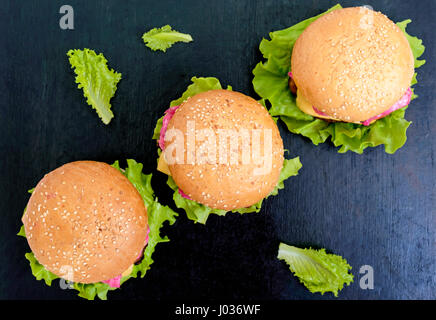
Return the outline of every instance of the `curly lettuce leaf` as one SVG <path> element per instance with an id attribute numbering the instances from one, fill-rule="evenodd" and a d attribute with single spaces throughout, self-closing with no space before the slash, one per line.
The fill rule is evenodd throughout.
<path id="1" fill-rule="evenodd" d="M 142 172 L 143 168 L 143 164 L 139 163 L 132 159 L 127 159 L 127 166 L 124 171 L 120 168 L 118 160 L 112 166 L 120 171 L 124 175 L 128 178 L 128 179 L 135 187 L 141 195 L 147 208 L 154 202 L 154 192 L 151 185 L 152 174 L 147 174 L 147 175 Z"/>
<path id="2" fill-rule="evenodd" d="M 47 285 L 51 286 L 52 281 L 59 278 L 58 276 L 47 270 L 37 261 L 32 252 L 25 254 L 26 259 L 29 261 L 31 269 L 33 274 L 37 280 L 44 280 Z"/>
<path id="3" fill-rule="evenodd" d="M 172 210 L 167 206 L 162 206 L 156 199 L 149 207 L 149 213 L 148 218 L 149 220 L 150 234 L 148 243 L 144 251 L 144 257 L 139 264 L 135 265 L 131 274 L 129 276 L 137 278 L 138 273 L 140 273 L 142 278 L 145 276 L 147 270 L 149 270 L 151 264 L 155 261 L 152 259 L 152 255 L 154 252 L 157 244 L 170 241 L 167 236 L 160 236 L 160 230 L 167 221 L 172 226 L 175 222 L 178 214 Z"/>
<path id="4" fill-rule="evenodd" d="M 168 237 L 160 235 L 160 230 L 167 221 L 171 226 L 176 220 L 177 213 L 168 207 L 160 204 L 154 196 L 154 192 L 151 186 L 151 174 L 146 175 L 142 171 L 143 165 L 134 160 L 128 159 L 126 169 L 121 169 L 117 160 L 112 166 L 124 174 L 137 189 L 143 199 L 147 209 L 149 229 L 150 227 L 149 240 L 144 251 L 142 260 L 138 263 L 134 265 L 131 273 L 121 279 L 121 284 L 131 278 L 137 278 L 139 273 L 143 278 L 153 262 L 152 256 L 158 243 L 169 242 Z M 117 290 L 105 283 L 93 283 L 89 284 L 79 283 L 70 283 L 73 289 L 77 290 L 80 297 L 90 300 L 94 300 L 96 296 L 103 300 L 106 300 L 108 291 Z M 30 264 L 33 274 L 37 280 L 44 280 L 47 285 L 51 285 L 51 281 L 60 278 L 43 267 L 36 259 L 33 253 L 31 252 L 25 255 Z M 18 235 L 25 237 L 24 226 L 22 226 Z"/>
<path id="5" fill-rule="evenodd" d="M 90 300 L 94 300 L 96 296 L 97 297 L 102 300 L 107 300 L 107 293 L 110 291 L 116 290 L 117 288 L 112 287 L 105 283 L 93 283 L 89 284 L 79 283 L 71 283 L 73 289 L 77 290 L 78 292 L 78 296 L 85 299 Z"/>
<path id="6" fill-rule="evenodd" d="M 160 137 L 160 132 L 163 125 L 163 118 L 165 116 L 160 117 L 157 122 L 154 130 L 153 133 L 152 139 L 154 140 L 158 140 Z"/>
<path id="7" fill-rule="evenodd" d="M 348 271 L 352 269 L 345 259 L 338 255 L 326 253 L 325 249 L 316 250 L 311 248 L 307 249 L 302 249 L 282 243 L 280 243 L 277 258 L 285 261 L 294 275 L 298 277 L 301 283 L 304 284 L 309 291 L 313 293 L 320 292 L 322 295 L 326 292 L 332 292 L 337 297 L 339 291 L 343 289 L 344 285 L 349 285 L 353 280 L 354 276 Z"/>
<path id="8" fill-rule="evenodd" d="M 18 231 L 17 236 L 27 237 L 26 236 L 24 226 L 23 224 L 20 228 L 19 233 Z"/>
<path id="9" fill-rule="evenodd" d="M 212 90 L 218 90 L 223 88 L 220 82 L 217 78 L 213 77 L 192 77 L 191 80 L 192 84 L 190 84 L 180 98 L 174 100 L 170 102 L 170 107 L 177 106 L 179 105 L 187 99 L 199 93 Z M 232 86 L 227 86 L 226 90 L 232 90 Z"/>
<path id="10" fill-rule="evenodd" d="M 278 194 L 279 190 L 284 189 L 284 182 L 288 179 L 293 176 L 297 176 L 299 172 L 299 171 L 302 167 L 302 164 L 299 157 L 295 157 L 297 158 L 289 159 L 284 159 L 284 161 L 282 169 L 280 173 L 279 180 L 273 191 L 272 191 L 268 197 L 270 196 L 274 196 Z"/>
<path id="11" fill-rule="evenodd" d="M 274 117 L 279 117 L 286 125 L 291 132 L 302 135 L 308 138 L 316 145 L 326 142 L 329 138 L 336 147 L 340 147 L 339 154 L 351 151 L 361 155 L 366 148 L 384 145 L 386 153 L 393 154 L 404 145 L 407 139 L 406 132 L 411 123 L 403 118 L 407 107 L 397 111 L 384 118 L 378 120 L 367 127 L 356 124 L 337 122 L 330 123 L 303 113 L 297 106 L 295 97 L 288 88 L 288 73 L 291 68 L 291 55 L 295 42 L 304 30 L 314 21 L 330 11 L 342 8 L 339 4 L 324 13 L 303 21 L 298 24 L 283 30 L 269 33 L 271 40 L 263 39 L 260 44 L 260 50 L 266 61 L 258 63 L 253 72 L 253 85 L 256 92 L 271 105 L 269 112 Z M 406 33 L 406 27 L 410 20 L 403 21 L 397 24 L 404 31 L 412 49 L 415 59 L 415 68 L 420 68 L 426 61 L 417 59 L 426 51 L 421 40 Z M 411 84 L 412 86 L 417 83 L 415 76 Z M 413 95 L 413 99 L 418 96 Z"/>
<path id="12" fill-rule="evenodd" d="M 409 35 L 406 31 L 407 26 L 413 21 L 411 19 L 407 19 L 407 20 L 397 23 L 397 25 L 404 33 L 411 47 L 413 54 L 415 58 L 415 68 L 418 68 L 424 65 L 427 62 L 424 60 L 417 59 L 423 55 L 425 51 L 425 47 L 422 40 L 416 37 Z M 416 81 L 415 83 L 412 84 L 416 84 Z"/>
<path id="13" fill-rule="evenodd" d="M 160 50 L 164 52 L 169 48 L 176 42 L 183 42 L 187 43 L 193 41 L 192 36 L 188 34 L 181 33 L 172 29 L 170 25 L 166 25 L 160 28 L 154 28 L 143 34 L 142 38 L 146 46 L 153 50 L 153 51 Z"/>
<path id="14" fill-rule="evenodd" d="M 111 107 L 110 100 L 115 94 L 118 82 L 121 80 L 121 73 L 116 72 L 108 68 L 106 59 L 101 52 L 98 56 L 93 50 L 91 50 L 86 48 L 82 50 L 78 49 L 70 50 L 67 53 L 71 67 L 75 71 L 76 75 L 75 81 L 78 85 L 79 90 L 83 88 L 84 96 L 87 100 L 87 102 L 97 113 L 106 126 L 114 116 Z"/>

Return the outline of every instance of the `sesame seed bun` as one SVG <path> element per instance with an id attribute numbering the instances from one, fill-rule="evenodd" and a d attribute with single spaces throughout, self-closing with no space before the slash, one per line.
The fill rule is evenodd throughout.
<path id="1" fill-rule="evenodd" d="M 45 175 L 33 192 L 22 220 L 29 245 L 37 260 L 48 270 L 64 279 L 81 283 L 92 283 L 111 279 L 121 274 L 133 264 L 145 246 L 148 224 L 146 209 L 142 198 L 130 181 L 117 170 L 105 163 L 90 161 L 79 161 L 66 164 Z"/>
<path id="2" fill-rule="evenodd" d="M 382 113 L 390 108 L 405 94 L 411 83 L 414 72 L 414 58 L 409 44 L 404 34 L 398 26 L 381 13 L 362 7 L 352 7 L 333 11 L 323 16 L 311 24 L 301 35 L 297 40 L 293 49 L 291 62 L 293 78 L 298 89 L 298 94 L 323 113 L 327 114 L 328 118 L 339 121 L 359 123 Z"/>
<path id="3" fill-rule="evenodd" d="M 188 120 L 195 120 L 195 130 L 209 129 L 214 133 L 216 138 L 216 161 L 202 163 L 198 161 L 183 164 L 175 163 L 168 165 L 172 177 L 179 188 L 193 200 L 214 209 L 231 210 L 250 206 L 258 202 L 270 194 L 278 182 L 284 159 L 283 143 L 277 126 L 265 107 L 252 98 L 237 92 L 226 90 L 211 90 L 191 97 L 181 104 L 169 122 L 168 129 L 178 129 L 186 134 Z M 250 141 L 252 140 L 252 129 L 267 129 L 271 134 L 271 165 L 267 173 L 254 173 L 255 169 L 263 166 L 263 162 L 256 164 L 253 158 L 248 163 L 243 161 L 243 146 L 247 146 L 242 138 L 238 140 L 238 145 L 231 144 L 229 140 L 224 144 L 220 143 L 220 132 L 223 128 L 233 130 L 238 133 L 242 132 L 241 129 L 247 129 L 250 134 Z M 260 132 L 260 156 L 264 155 L 265 130 Z M 228 151 L 227 162 L 222 162 L 219 158 L 221 154 L 219 150 L 223 145 Z M 184 159 L 188 160 L 188 142 L 185 140 Z M 231 162 L 231 149 L 238 157 L 236 162 Z M 196 149 L 205 142 L 196 141 Z M 165 151 L 172 141 L 165 141 Z M 250 143 L 250 155 L 252 149 Z"/>

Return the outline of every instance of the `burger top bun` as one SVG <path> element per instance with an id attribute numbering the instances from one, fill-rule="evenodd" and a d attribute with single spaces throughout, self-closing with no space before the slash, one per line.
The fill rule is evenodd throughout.
<path id="1" fill-rule="evenodd" d="M 120 275 L 134 263 L 144 248 L 148 230 L 147 212 L 142 198 L 130 181 L 117 170 L 105 163 L 90 161 L 79 161 L 66 164 L 45 175 L 35 188 L 29 201 L 23 219 L 26 236 L 30 247 L 36 258 L 46 269 L 64 279 L 81 283 L 92 283 L 110 279 Z"/>
<path id="2" fill-rule="evenodd" d="M 301 35 L 297 40 L 293 49 L 291 62 L 293 78 L 298 88 L 298 94 L 302 94 L 304 98 L 320 111 L 326 114 L 333 119 L 346 122 L 361 122 L 384 112 L 396 103 L 406 92 L 410 86 L 414 73 L 414 58 L 409 44 L 404 34 L 398 26 L 381 13 L 362 7 L 353 7 L 333 11 L 323 16 L 311 24 Z"/>
<path id="3" fill-rule="evenodd" d="M 168 154 L 165 155 L 172 177 L 179 188 L 193 200 L 214 209 L 231 210 L 252 206 L 270 194 L 277 184 L 284 160 L 283 153 L 283 143 L 277 126 L 265 107 L 252 98 L 237 92 L 226 90 L 211 90 L 191 97 L 181 104 L 170 121 L 164 138 L 167 139 L 171 129 L 177 129 L 184 133 L 188 133 L 188 123 L 195 124 L 196 137 L 195 148 L 195 161 L 189 162 L 188 156 L 194 156 L 187 146 L 193 142 L 185 139 L 184 157 L 185 163 L 168 163 Z M 236 137 L 244 131 L 248 132 L 249 139 L 241 138 L 232 141 L 219 137 L 224 137 L 223 133 L 231 133 L 233 129 L 232 137 Z M 216 140 L 202 139 L 200 132 L 209 132 Z M 252 156 L 254 149 L 253 145 L 257 145 L 260 157 Z M 226 159 L 220 157 L 225 153 L 220 151 L 220 147 L 228 151 Z M 204 161 L 198 161 L 198 156 L 211 156 Z M 174 141 L 165 142 L 165 152 Z M 265 165 L 266 161 L 261 160 L 265 157 L 270 159 L 270 166 Z M 271 149 L 264 154 L 264 147 L 269 145 Z M 249 156 L 248 161 L 243 162 L 244 154 Z M 259 139 L 253 137 L 257 136 L 252 129 L 257 129 Z M 217 150 L 215 154 L 207 150 Z M 203 144 L 205 152 L 200 151 Z"/>

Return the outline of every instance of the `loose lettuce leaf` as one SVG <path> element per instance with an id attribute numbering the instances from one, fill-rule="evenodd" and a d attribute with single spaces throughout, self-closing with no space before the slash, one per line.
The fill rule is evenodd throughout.
<path id="1" fill-rule="evenodd" d="M 160 234 L 160 230 L 165 223 L 174 224 L 177 214 L 167 206 L 162 206 L 154 196 L 154 192 L 151 186 L 151 174 L 146 175 L 142 173 L 143 165 L 133 160 L 127 160 L 127 168 L 124 170 L 120 168 L 118 161 L 111 165 L 121 171 L 137 189 L 144 201 L 147 208 L 148 220 L 150 230 L 148 243 L 144 251 L 144 255 L 141 261 L 137 264 L 135 264 L 131 273 L 121 279 L 121 284 L 131 278 L 137 278 L 139 273 L 143 278 L 153 262 L 152 255 L 158 243 L 167 242 L 170 240 L 165 236 L 163 238 Z M 104 283 L 94 283 L 90 284 L 78 283 L 69 283 L 73 288 L 77 290 L 80 297 L 90 300 L 94 300 L 96 296 L 103 300 L 107 300 L 107 293 L 115 289 Z M 25 255 L 30 264 L 34 276 L 39 280 L 44 280 L 47 285 L 51 285 L 52 280 L 60 278 L 44 268 L 36 259 L 33 253 L 31 252 Z M 22 226 L 18 235 L 25 237 L 24 227 Z"/>
<path id="2" fill-rule="evenodd" d="M 288 88 L 288 73 L 291 69 L 291 55 L 295 42 L 304 30 L 314 21 L 323 15 L 333 10 L 340 9 L 341 5 L 337 5 L 324 13 L 306 20 L 286 29 L 269 33 L 271 40 L 263 39 L 260 44 L 260 50 L 266 61 L 258 63 L 253 72 L 253 85 L 256 92 L 271 105 L 269 112 L 274 117 L 279 117 L 286 125 L 291 132 L 302 135 L 308 138 L 316 145 L 324 143 L 330 138 L 334 145 L 341 148 L 337 152 L 342 153 L 351 151 L 361 154 L 366 148 L 384 145 L 386 153 L 393 154 L 404 145 L 407 139 L 406 134 L 407 129 L 411 123 L 403 118 L 407 107 L 397 111 L 367 127 L 362 125 L 338 122 L 331 123 L 313 117 L 304 113 L 297 107 L 295 98 Z M 410 20 L 397 24 L 404 32 L 411 46 L 415 59 L 415 69 L 425 64 L 425 60 L 418 60 L 425 50 L 421 40 L 406 33 L 406 27 Z M 416 76 L 411 85 L 417 84 Z M 413 94 L 413 98 L 418 97 Z"/>
<path id="3" fill-rule="evenodd" d="M 160 28 L 154 28 L 143 34 L 142 38 L 146 46 L 154 51 L 159 50 L 166 52 L 166 49 L 170 48 L 174 43 L 179 42 L 185 42 L 185 43 L 193 41 L 191 35 L 178 32 L 179 31 L 172 30 L 171 26 L 167 25 Z"/>
<path id="4" fill-rule="evenodd" d="M 343 288 L 345 284 L 349 285 L 353 280 L 354 276 L 348 271 L 352 269 L 345 259 L 338 255 L 326 253 L 325 249 L 316 250 L 311 248 L 307 249 L 302 249 L 282 243 L 280 243 L 278 253 L 278 259 L 284 260 L 288 264 L 290 269 L 299 279 L 302 284 L 304 284 L 309 291 L 313 293 L 320 292 L 322 295 L 326 292 L 331 292 L 337 297 L 339 291 Z"/>
<path id="5" fill-rule="evenodd" d="M 82 50 L 76 49 L 68 51 L 69 61 L 76 74 L 76 83 L 78 83 L 78 89 L 82 88 L 84 93 L 84 97 L 87 98 L 87 103 L 93 108 L 94 108 L 104 124 L 108 124 L 114 116 L 111 110 L 110 100 L 114 95 L 116 91 L 118 82 L 121 80 L 121 74 L 109 69 L 107 65 L 107 61 L 101 52 L 98 56 L 93 50 L 85 49 Z"/>

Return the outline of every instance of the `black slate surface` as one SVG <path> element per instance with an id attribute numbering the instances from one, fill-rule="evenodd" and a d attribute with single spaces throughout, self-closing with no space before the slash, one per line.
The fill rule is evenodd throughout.
<path id="1" fill-rule="evenodd" d="M 154 173 L 153 186 L 161 202 L 171 204 L 171 191 L 165 184 L 165 175 L 155 172 L 156 149 L 151 137 L 155 123 L 172 100 L 180 96 L 193 76 L 215 76 L 236 90 L 256 97 L 251 84 L 251 71 L 261 58 L 258 48 L 261 39 L 271 31 L 285 28 L 328 9 L 337 1 L 246 0 L 222 1 L 113 1 L 2 1 L 0 7 L 0 203 L 0 299 L 76 299 L 76 292 L 60 289 L 56 281 L 51 288 L 33 278 L 23 254 L 29 250 L 25 240 L 15 235 L 21 225 L 20 218 L 29 196 L 26 191 L 34 186 L 44 174 L 67 162 L 88 159 L 112 162 L 117 159 L 133 158 L 145 164 L 145 171 Z M 333 299 L 332 295 L 311 294 L 292 276 L 285 264 L 275 258 L 280 240 L 293 245 L 323 247 L 345 257 L 353 267 L 355 282 L 340 293 L 339 299 L 436 299 L 436 238 L 434 153 L 435 149 L 435 43 L 434 39 L 436 2 L 432 0 L 412 1 L 342 1 L 343 6 L 369 4 L 395 21 L 411 18 L 410 33 L 424 39 L 427 64 L 419 70 L 418 100 L 413 101 L 406 118 L 414 122 L 408 131 L 408 143 L 393 156 L 385 153 L 382 147 L 367 150 L 364 155 L 349 153 L 341 156 L 330 143 L 315 147 L 307 139 L 291 134 L 279 123 L 285 146 L 293 156 L 300 155 L 303 165 L 300 175 L 286 182 L 286 189 L 266 201 L 260 214 L 229 214 L 225 217 L 211 216 L 206 226 L 193 224 L 182 212 L 175 225 L 164 229 L 172 241 L 158 246 L 154 256 L 155 261 L 145 278 L 129 280 L 119 291 L 108 294 L 110 299 L 191 299 L 195 298 L 300 299 Z M 112 104 L 115 117 L 109 126 L 104 126 L 77 88 L 65 53 L 70 49 L 85 47 L 103 52 L 110 66 L 124 75 Z M 145 30 L 167 24 L 194 37 L 194 43 L 176 45 L 164 54 L 150 51 L 139 38 Z M 64 31 L 59 28 L 59 9 L 62 4 L 71 4 L 75 10 L 75 31 Z M 362 290 L 359 286 L 359 267 L 370 264 L 374 269 L 375 290 Z"/>

